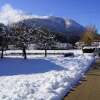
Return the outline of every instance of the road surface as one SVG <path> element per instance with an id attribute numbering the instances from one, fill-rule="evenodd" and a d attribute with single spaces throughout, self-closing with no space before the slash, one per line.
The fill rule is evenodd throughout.
<path id="1" fill-rule="evenodd" d="M 87 73 L 86 78 L 82 83 L 82 84 L 78 86 L 73 90 L 75 91 L 71 91 L 67 96 L 65 96 L 64 100 L 100 100 L 100 60 L 99 60 L 97 61 L 96 62 L 96 63 L 91 70 Z"/>

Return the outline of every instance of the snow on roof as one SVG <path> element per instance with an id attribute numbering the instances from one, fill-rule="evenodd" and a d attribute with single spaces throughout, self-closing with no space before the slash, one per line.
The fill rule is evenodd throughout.
<path id="1" fill-rule="evenodd" d="M 93 49 L 98 47 L 95 46 L 87 46 L 83 47 L 83 49 Z"/>

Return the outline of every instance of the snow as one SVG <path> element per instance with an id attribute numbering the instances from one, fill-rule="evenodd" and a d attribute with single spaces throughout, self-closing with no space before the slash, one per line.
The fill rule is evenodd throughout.
<path id="1" fill-rule="evenodd" d="M 86 54 L 85 55 L 79 54 L 81 55 L 77 55 L 74 57 L 63 57 L 59 56 L 51 57 L 43 58 L 45 57 L 37 58 L 33 58 L 25 60 L 24 60 L 21 58 L 6 58 L 2 60 L 0 60 L 0 100 L 61 100 L 66 93 L 74 86 L 90 67 L 93 62 L 94 62 L 94 58 L 93 57 Z"/>
<path id="2" fill-rule="evenodd" d="M 83 54 L 82 50 L 78 49 L 80 50 L 47 50 L 47 56 L 49 57 L 53 57 L 58 56 L 56 57 L 62 56 L 63 58 L 64 54 L 69 53 L 74 53 L 75 57 L 76 55 L 80 55 Z M 39 57 L 37 58 L 44 57 L 45 57 L 45 50 L 26 50 L 27 56 L 29 58 L 34 58 Z M 7 50 L 5 51 L 4 52 L 4 57 L 10 58 L 14 58 L 16 55 L 16 58 L 22 58 L 22 50 Z M 94 55 L 92 54 L 87 54 L 90 55 Z"/>
<path id="3" fill-rule="evenodd" d="M 79 54 L 83 54 L 82 50 L 78 49 L 80 50 L 47 50 L 47 53 L 55 53 L 53 54 L 62 53 L 62 54 L 65 53 L 70 53 L 68 52 L 73 53 L 76 55 Z M 15 54 L 22 53 L 22 50 L 8 50 L 4 51 L 4 54 Z M 26 50 L 27 53 L 45 53 L 45 50 Z"/>

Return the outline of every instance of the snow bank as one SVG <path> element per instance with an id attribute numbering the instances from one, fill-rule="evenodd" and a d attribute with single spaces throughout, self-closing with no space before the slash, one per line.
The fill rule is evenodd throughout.
<path id="1" fill-rule="evenodd" d="M 49 58 L 51 57 L 39 59 L 35 59 L 25 60 L 27 61 L 20 59 L 5 59 L 0 61 L 0 73 L 2 73 L 0 79 L 0 100 L 61 100 L 63 97 L 73 86 L 84 74 L 85 72 L 90 66 L 94 60 L 95 59 L 91 56 L 85 55 L 80 55 L 82 56 L 78 56 L 71 58 L 57 57 Z M 6 74 L 5 71 L 8 67 L 8 70 L 10 67 L 10 73 Z M 32 71 L 27 73 L 26 72 L 29 70 L 28 69 Z M 3 67 L 5 70 L 2 70 Z M 29 68 L 32 67 L 32 69 Z M 16 70 L 14 70 L 15 68 Z M 24 73 L 22 73 L 23 71 Z M 13 68 L 14 66 L 14 69 Z M 17 71 L 17 74 L 16 72 Z"/>

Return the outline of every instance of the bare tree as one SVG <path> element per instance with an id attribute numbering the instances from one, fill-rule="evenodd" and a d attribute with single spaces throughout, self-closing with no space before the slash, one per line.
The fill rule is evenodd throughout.
<path id="1" fill-rule="evenodd" d="M 87 29 L 86 30 L 83 35 L 81 41 L 82 41 L 87 45 L 91 45 L 91 44 L 94 40 L 96 32 L 96 31 L 95 27 L 89 26 L 85 28 Z"/>
<path id="2" fill-rule="evenodd" d="M 30 41 L 30 29 L 27 27 L 28 26 L 23 23 L 22 22 L 19 26 L 15 26 L 13 27 L 13 31 L 11 32 L 14 32 L 14 35 L 13 35 L 15 43 L 15 46 L 21 49 L 22 49 L 24 59 L 28 58 L 27 57 L 26 52 L 26 50 Z"/>
<path id="3" fill-rule="evenodd" d="M 4 53 L 3 53 L 6 48 L 7 48 L 8 44 L 8 40 L 6 27 L 4 24 L 0 24 L 0 41 L 1 53 L 1 60 L 4 56 Z"/>
<path id="4" fill-rule="evenodd" d="M 35 32 L 34 38 L 35 40 L 36 45 L 37 43 L 37 49 L 40 49 L 45 50 L 45 58 L 47 55 L 47 50 L 50 49 L 48 50 L 52 49 L 55 49 L 56 45 L 56 41 L 55 36 L 52 31 L 51 33 L 47 28 L 37 28 Z"/>

